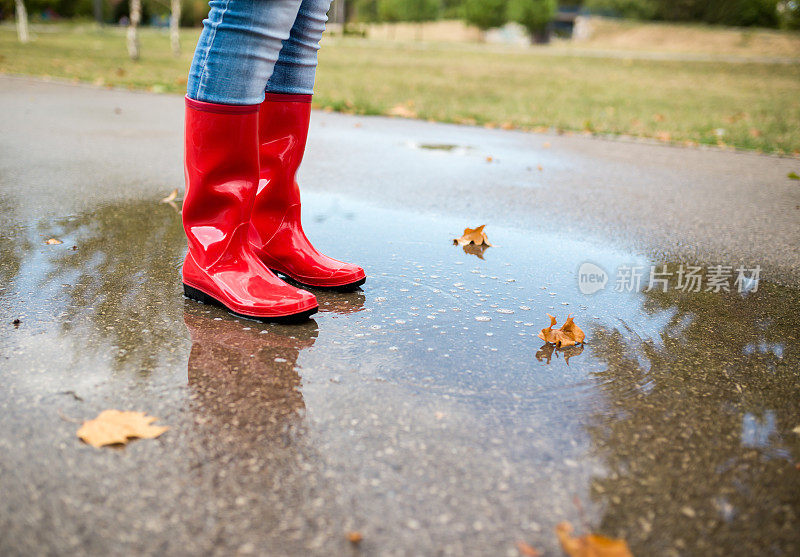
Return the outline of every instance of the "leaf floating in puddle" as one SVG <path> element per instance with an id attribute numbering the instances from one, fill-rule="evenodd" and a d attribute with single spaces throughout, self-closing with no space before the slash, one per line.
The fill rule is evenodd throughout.
<path id="1" fill-rule="evenodd" d="M 485 225 L 481 225 L 473 229 L 465 228 L 463 235 L 459 238 L 453 239 L 453 244 L 464 246 L 471 244 L 478 246 L 484 245 L 489 247 L 493 246 L 489 242 L 484 230 Z"/>
<path id="2" fill-rule="evenodd" d="M 102 411 L 95 419 L 84 422 L 77 432 L 78 437 L 88 444 L 97 447 L 116 444 L 126 444 L 131 438 L 155 438 L 167 431 L 169 427 L 152 425 L 158 418 L 151 416 L 146 416 L 145 412 L 111 410 Z"/>
<path id="3" fill-rule="evenodd" d="M 557 348 L 572 346 L 583 343 L 585 338 L 585 334 L 574 322 L 570 314 L 560 329 L 553 329 L 553 326 L 558 322 L 554 316 L 547 314 L 551 321 L 550 326 L 541 330 L 538 337 L 548 343 L 553 343 Z"/>
<path id="4" fill-rule="evenodd" d="M 175 201 L 178 195 L 178 190 L 176 187 L 168 196 L 159 201 L 160 203 L 170 205 L 176 212 L 180 212 L 178 206 Z"/>
<path id="5" fill-rule="evenodd" d="M 567 522 L 561 522 L 556 527 L 556 534 L 559 540 L 563 550 L 569 557 L 633 557 L 626 541 L 621 539 L 614 539 L 599 535 L 594 534 L 590 534 L 579 537 L 572 537 L 573 527 Z"/>
<path id="6" fill-rule="evenodd" d="M 169 195 L 161 200 L 160 203 L 169 203 L 174 201 L 177 197 L 178 193 L 178 189 L 176 187 Z"/>
<path id="7" fill-rule="evenodd" d="M 56 238 L 51 238 L 47 240 L 46 240 L 45 244 L 52 245 L 58 245 L 63 243 L 62 241 Z"/>

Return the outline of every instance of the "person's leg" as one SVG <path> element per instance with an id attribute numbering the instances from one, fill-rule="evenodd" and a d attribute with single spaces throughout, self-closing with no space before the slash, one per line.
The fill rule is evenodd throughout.
<path id="1" fill-rule="evenodd" d="M 300 193 L 295 176 L 304 154 L 311 111 L 311 104 L 319 44 L 327 20 L 326 13 L 331 0 L 303 0 L 289 39 L 285 41 L 272 75 L 268 83 L 266 97 L 259 110 L 260 176 L 259 186 L 252 213 L 249 240 L 256 254 L 268 267 L 289 277 L 302 284 L 316 287 L 351 290 L 366 282 L 365 272 L 361 267 L 330 258 L 316 250 L 305 235 L 301 223 Z"/>
<path id="2" fill-rule="evenodd" d="M 264 97 L 264 91 L 284 43 L 290 36 L 290 31 L 296 21 L 302 0 L 211 0 L 209 14 L 203 23 L 203 29 L 196 48 L 187 83 L 187 95 L 190 99 L 219 104 L 252 105 L 260 103 Z"/>
<path id="3" fill-rule="evenodd" d="M 290 36 L 284 42 L 273 71 L 266 88 L 268 93 L 312 95 L 317 65 L 317 54 L 327 19 L 327 13 L 332 0 L 302 0 L 296 19 L 291 29 Z"/>

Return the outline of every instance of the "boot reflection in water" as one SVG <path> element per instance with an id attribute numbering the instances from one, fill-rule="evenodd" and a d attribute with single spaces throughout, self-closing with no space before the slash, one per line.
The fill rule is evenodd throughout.
<path id="1" fill-rule="evenodd" d="M 218 312 L 206 313 L 202 307 L 192 307 L 187 303 L 184 313 L 184 320 L 191 337 L 192 344 L 188 365 L 188 382 L 203 416 L 221 427 L 233 426 L 237 431 L 245 430 L 255 434 L 280 435 L 300 418 L 305 406 L 300 388 L 301 379 L 295 368 L 301 351 L 314 345 L 318 332 L 316 323 L 312 321 L 289 327 L 283 327 L 255 324 L 248 326 L 237 320 L 217 317 Z"/>
<path id="2" fill-rule="evenodd" d="M 319 309 L 313 294 L 285 283 L 274 274 L 278 272 L 303 286 L 352 291 L 367 280 L 363 268 L 325 256 L 311 245 L 301 225 L 300 193 L 295 177 L 305 150 L 319 45 L 331 0 L 210 0 L 210 10 L 196 48 L 187 83 L 185 141 L 186 192 L 182 215 L 189 246 L 182 273 L 185 295 L 191 299 L 224 307 L 235 314 L 267 321 L 303 321 Z"/>

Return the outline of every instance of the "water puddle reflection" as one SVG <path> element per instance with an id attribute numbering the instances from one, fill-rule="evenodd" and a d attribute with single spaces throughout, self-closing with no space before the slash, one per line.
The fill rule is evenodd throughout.
<path id="1" fill-rule="evenodd" d="M 317 292 L 321 310 L 314 321 L 298 326 L 260 325 L 181 298 L 179 277 L 184 241 L 178 214 L 155 200 L 124 202 L 15 230 L 3 252 L 0 300 L 9 324 L 1 329 L 4 430 L 30 420 L 27 431 L 52 429 L 50 404 L 72 417 L 116 405 L 148 409 L 174 428 L 157 443 L 133 445 L 126 454 L 156 450 L 165 479 L 193 485 L 207 500 L 244 497 L 248 504 L 232 510 L 228 528 L 240 537 L 250 531 L 253 507 L 275 518 L 274 536 L 296 551 L 317 547 L 349 527 L 367 531 L 378 549 L 414 536 L 424 552 L 492 551 L 521 539 L 545 550 L 557 552 L 552 527 L 561 520 L 581 521 L 572 499 L 579 498 L 592 528 L 628 540 L 635 554 L 758 554 L 767 539 L 774 553 L 789 553 L 800 544 L 796 527 L 800 505 L 800 437 L 791 430 L 800 424 L 800 293 L 763 281 L 750 293 L 618 292 L 609 287 L 590 296 L 579 293 L 576 272 L 585 261 L 607 269 L 649 261 L 568 237 L 486 226 L 493 248 L 484 251 L 450 244 L 470 222 L 375 209 L 347 200 L 319 195 L 306 197 L 307 233 L 322 251 L 363 264 L 370 276 L 362 291 L 348 294 Z M 570 313 L 587 334 L 586 345 L 557 350 L 536 338 L 551 312 L 562 322 Z M 68 424 L 34 447 L 43 455 L 92 463 L 91 456 L 61 437 Z M 200 521 L 216 515 L 195 499 Z M 178 503 L 165 502 L 162 512 L 178 512 Z M 81 401 L 55 395 L 67 391 L 77 394 Z M 44 245 L 51 236 L 63 240 L 62 245 Z"/>

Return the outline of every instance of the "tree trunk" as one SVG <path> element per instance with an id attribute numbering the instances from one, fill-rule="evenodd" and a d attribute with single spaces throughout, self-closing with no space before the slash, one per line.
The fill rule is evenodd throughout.
<path id="1" fill-rule="evenodd" d="M 93 0 L 93 15 L 96 22 L 101 25 L 103 24 L 103 0 Z"/>
<path id="2" fill-rule="evenodd" d="M 133 60 L 138 60 L 140 55 L 140 48 L 139 43 L 138 28 L 141 18 L 141 0 L 130 0 L 129 5 L 130 9 L 129 20 L 129 26 L 127 32 L 127 44 L 129 56 Z"/>
<path id="3" fill-rule="evenodd" d="M 23 0 L 15 0 L 16 23 L 18 38 L 21 43 L 25 43 L 29 42 L 28 23 L 27 11 L 24 4 Z"/>
<path id="4" fill-rule="evenodd" d="M 171 0 L 170 31 L 170 39 L 172 51 L 175 57 L 179 56 L 181 51 L 180 46 L 180 37 L 179 33 L 181 14 L 181 0 Z"/>

